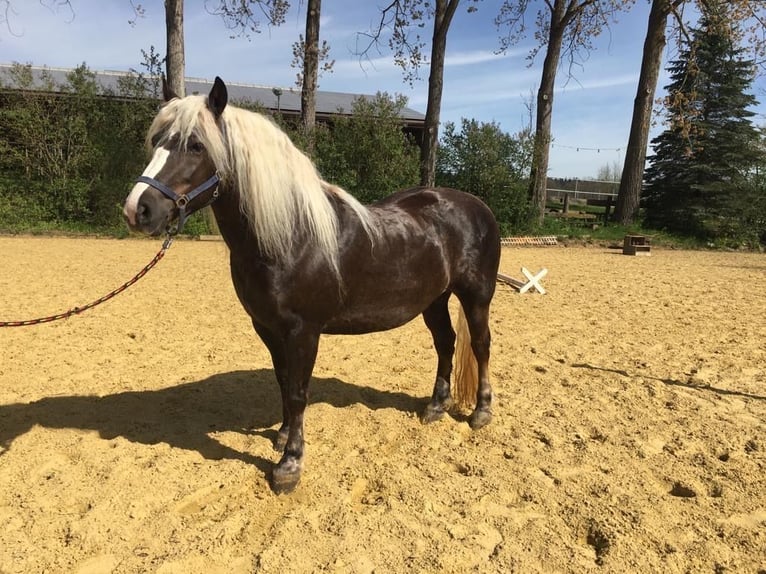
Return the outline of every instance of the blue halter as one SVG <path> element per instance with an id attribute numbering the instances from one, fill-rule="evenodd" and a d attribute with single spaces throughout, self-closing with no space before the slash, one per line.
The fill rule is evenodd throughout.
<path id="1" fill-rule="evenodd" d="M 168 231 L 168 235 L 175 235 L 181 232 L 185 222 L 188 217 L 197 211 L 211 204 L 218 198 L 219 194 L 217 187 L 220 181 L 219 173 L 215 173 L 214 175 L 185 195 L 178 195 L 169 187 L 163 183 L 153 178 L 146 176 L 139 176 L 136 180 L 137 182 L 144 183 L 158 190 L 175 204 L 179 211 L 178 221 L 176 227 Z M 202 194 L 211 189 L 213 187 L 213 192 L 208 201 L 192 209 L 187 210 L 187 206 L 195 199 Z"/>

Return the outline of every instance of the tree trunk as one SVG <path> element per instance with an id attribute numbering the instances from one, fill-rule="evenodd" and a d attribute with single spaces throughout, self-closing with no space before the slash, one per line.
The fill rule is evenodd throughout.
<path id="1" fill-rule="evenodd" d="M 460 0 L 437 0 L 434 23 L 429 80 L 428 99 L 425 122 L 425 131 L 420 153 L 420 185 L 432 187 L 435 183 L 436 159 L 441 102 L 443 89 L 443 78 L 447 36 L 450 24 Z"/>
<path id="2" fill-rule="evenodd" d="M 313 155 L 315 142 L 314 133 L 316 121 L 316 95 L 318 76 L 320 19 L 321 5 L 321 0 L 308 0 L 303 61 L 303 77 L 301 97 L 301 122 L 305 137 L 309 155 Z"/>
<path id="3" fill-rule="evenodd" d="M 530 179 L 530 193 L 533 209 L 538 223 L 543 223 L 547 193 L 547 177 L 551 137 L 551 127 L 553 100 L 556 73 L 558 67 L 566 23 L 563 18 L 563 14 L 552 12 L 551 19 L 549 37 L 543 68 L 541 82 L 537 96 L 536 123 L 533 158 Z M 555 6 L 558 11 L 559 2 Z"/>
<path id="4" fill-rule="evenodd" d="M 662 53 L 666 43 L 665 34 L 670 7 L 670 0 L 653 0 L 643 50 L 642 62 L 627 148 L 615 211 L 615 220 L 622 225 L 631 225 L 638 211 L 643 178 L 653 102 L 660 70 Z"/>
<path id="5" fill-rule="evenodd" d="M 166 72 L 168 87 L 178 96 L 182 98 L 185 94 L 185 66 L 184 43 L 183 12 L 183 0 L 165 0 L 166 30 Z"/>

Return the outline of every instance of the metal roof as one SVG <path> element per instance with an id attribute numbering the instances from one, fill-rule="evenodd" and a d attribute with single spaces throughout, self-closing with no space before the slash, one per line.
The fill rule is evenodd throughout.
<path id="1" fill-rule="evenodd" d="M 301 106 L 301 91 L 295 88 L 279 88 L 226 81 L 230 101 L 244 101 L 258 104 L 267 109 L 289 114 L 299 114 Z M 316 94 L 316 110 L 318 115 L 347 115 L 351 113 L 354 100 L 360 97 L 373 98 L 369 95 L 324 91 L 318 90 Z M 74 69 L 32 66 L 33 88 L 43 89 L 42 74 L 47 73 L 55 85 L 57 92 L 60 86 L 67 84 L 67 76 Z M 98 71 L 92 70 L 98 85 L 105 91 L 117 94 L 119 91 L 118 80 L 129 75 L 127 71 Z M 186 78 L 186 94 L 208 93 L 214 80 L 195 78 Z M 423 124 L 425 115 L 410 108 L 403 108 L 399 116 L 409 124 Z M 0 86 L 11 89 L 15 88 L 9 73 L 13 65 L 9 64 L 0 64 Z M 282 90 L 279 97 L 275 94 L 275 90 Z M 147 89 L 147 96 L 153 96 Z"/>

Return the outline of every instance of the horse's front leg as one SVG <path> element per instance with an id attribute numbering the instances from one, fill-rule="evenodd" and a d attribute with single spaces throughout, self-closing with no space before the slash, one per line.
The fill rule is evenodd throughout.
<path id="1" fill-rule="evenodd" d="M 316 358 L 319 338 L 319 330 L 302 325 L 290 331 L 284 343 L 285 353 L 287 362 L 286 379 L 282 385 L 283 407 L 287 420 L 287 438 L 282 457 L 272 472 L 272 489 L 277 493 L 291 492 L 297 486 L 302 473 L 304 453 L 303 418 L 308 399 L 308 386 Z"/>
<path id="2" fill-rule="evenodd" d="M 285 354 L 285 350 L 282 339 L 273 333 L 264 326 L 259 324 L 253 319 L 253 325 L 255 330 L 266 346 L 270 353 L 275 374 L 280 389 L 282 405 L 282 423 L 274 442 L 274 449 L 278 451 L 283 451 L 286 445 L 289 432 L 288 398 L 287 379 L 287 360 Z"/>

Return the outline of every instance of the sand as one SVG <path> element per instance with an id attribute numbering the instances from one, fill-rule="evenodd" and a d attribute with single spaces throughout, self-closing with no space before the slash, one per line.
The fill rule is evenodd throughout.
<path id="1" fill-rule="evenodd" d="M 607 247 L 505 248 L 500 270 L 521 279 L 520 267 L 550 270 L 542 282 L 548 294 L 520 294 L 500 284 L 492 309 L 494 422 L 483 430 L 471 432 L 462 412 L 425 427 L 417 418 L 431 392 L 436 361 L 428 332 L 420 320 L 382 334 L 322 338 L 306 418 L 307 455 L 303 479 L 294 494 L 277 496 L 268 488 L 268 470 L 280 456 L 271 448 L 280 417 L 279 395 L 267 353 L 237 301 L 230 283 L 227 251 L 221 242 L 177 241 L 155 269 L 119 297 L 72 319 L 38 326 L 0 329 L 0 573 L 95 573 L 476 572 L 766 572 L 766 255 L 749 253 L 697 252 L 654 248 L 650 257 L 630 257 Z M 49 315 L 100 297 L 139 270 L 160 247 L 156 241 L 0 236 L 0 321 Z"/>

